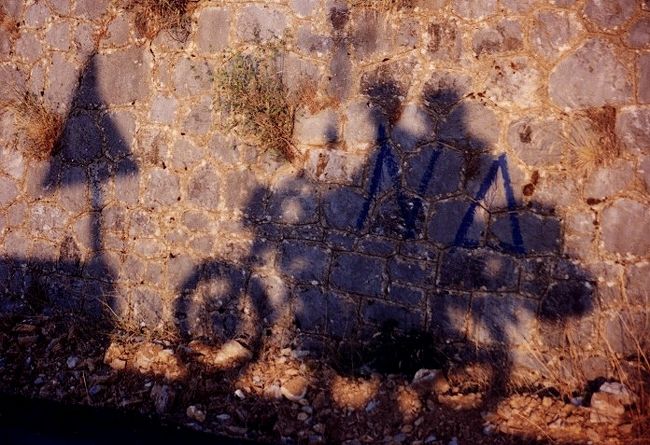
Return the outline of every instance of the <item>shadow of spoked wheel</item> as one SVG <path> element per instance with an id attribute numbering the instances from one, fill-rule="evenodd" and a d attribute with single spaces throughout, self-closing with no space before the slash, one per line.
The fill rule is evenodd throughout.
<path id="1" fill-rule="evenodd" d="M 179 295 L 175 303 L 175 318 L 179 336 L 197 360 L 217 370 L 223 370 L 235 368 L 249 362 L 256 353 L 259 346 L 262 329 L 259 313 L 253 301 L 245 291 L 251 275 L 245 268 L 221 261 L 209 261 L 201 264 L 185 281 L 179 290 Z"/>

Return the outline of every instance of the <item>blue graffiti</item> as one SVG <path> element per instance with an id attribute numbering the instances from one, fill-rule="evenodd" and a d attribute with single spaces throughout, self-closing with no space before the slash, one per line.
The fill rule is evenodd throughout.
<path id="1" fill-rule="evenodd" d="M 454 246 L 461 247 L 478 247 L 478 241 L 474 240 L 468 240 L 466 236 L 474 220 L 476 209 L 496 180 L 499 170 L 502 172 L 503 182 L 511 227 L 512 244 L 501 243 L 501 247 L 505 250 L 521 254 L 525 253 L 523 238 L 518 217 L 516 211 L 517 204 L 511 182 L 506 156 L 505 154 L 501 154 L 498 158 L 493 161 L 487 174 L 481 184 L 473 202 L 465 214 L 455 236 Z"/>
<path id="2" fill-rule="evenodd" d="M 422 209 L 422 201 L 418 198 L 408 198 L 402 189 L 402 185 L 399 166 L 387 137 L 385 128 L 380 125 L 379 130 L 380 147 L 372 173 L 367 197 L 364 202 L 356 224 L 359 231 L 363 228 L 367 220 L 372 202 L 375 200 L 380 188 L 385 168 L 390 180 L 391 185 L 396 192 L 396 197 L 401 216 L 405 224 L 405 238 L 411 239 L 416 237 L 416 226 L 417 218 Z M 476 248 L 479 244 L 477 240 L 467 239 L 467 234 L 472 225 L 479 202 L 485 198 L 489 190 L 495 183 L 500 169 L 502 176 L 511 228 L 512 244 L 502 242 L 501 247 L 505 250 L 519 254 L 525 253 L 524 243 L 519 220 L 516 211 L 517 205 L 511 181 L 506 155 L 502 154 L 493 161 L 474 198 L 472 203 L 463 217 L 454 239 L 453 245 L 457 247 Z M 433 151 L 417 190 L 419 195 L 424 195 L 433 177 L 434 170 L 442 150 L 438 148 Z"/>

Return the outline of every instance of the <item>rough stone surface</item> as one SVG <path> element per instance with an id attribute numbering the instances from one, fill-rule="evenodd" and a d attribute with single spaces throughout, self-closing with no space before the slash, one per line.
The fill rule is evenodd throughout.
<path id="1" fill-rule="evenodd" d="M 199 50 L 204 53 L 209 53 L 221 51 L 227 47 L 229 39 L 229 35 L 230 14 L 227 9 L 210 7 L 202 10 L 198 20 L 197 43 Z"/>
<path id="2" fill-rule="evenodd" d="M 628 32 L 627 39 L 629 45 L 634 48 L 650 48 L 650 18 L 646 17 L 640 17 L 630 28 Z"/>
<path id="3" fill-rule="evenodd" d="M 650 132 L 647 131 L 650 125 L 650 108 L 636 107 L 621 110 L 617 117 L 616 126 L 616 132 L 619 139 L 625 146 L 629 150 L 634 153 L 650 154 Z"/>
<path id="4" fill-rule="evenodd" d="M 0 306 L 20 304 L 36 282 L 49 303 L 102 318 L 104 301 L 121 317 L 120 323 L 137 323 L 144 335 L 155 337 L 158 327 L 185 339 L 235 346 L 237 336 L 254 344 L 280 327 L 285 334 L 277 338 L 306 350 L 329 345 L 327 340 L 376 340 L 376 333 L 393 326 L 404 332 L 426 330 L 455 352 L 469 349 L 482 367 L 494 355 L 512 364 L 512 375 L 531 365 L 538 353 L 556 363 L 568 336 L 588 357 L 563 357 L 567 366 L 598 367 L 588 370 L 592 377 L 613 377 L 603 365 L 608 339 L 617 352 L 625 352 L 631 343 L 620 321 L 628 321 L 644 334 L 648 283 L 648 192 L 650 189 L 647 3 L 618 0 L 417 0 L 387 16 L 340 1 L 198 4 L 184 29 L 160 33 L 151 43 L 137 32 L 136 16 L 118 13 L 113 1 L 67 0 L 29 1 L 8 0 L 3 3 L 8 19 L 0 26 L 0 96 L 29 91 L 43 98 L 44 105 L 66 117 L 58 152 L 44 160 L 31 159 L 12 112 L 0 113 Z M 242 51 L 254 57 L 259 43 L 277 51 L 286 89 L 293 94 L 311 82 L 316 94 L 298 105 L 292 141 L 299 153 L 290 163 L 269 151 L 241 128 L 231 130 L 213 104 L 225 56 Z M 586 114 L 614 116 L 616 137 L 623 149 L 617 159 L 595 160 L 583 169 L 576 169 L 572 129 Z M 164 349 L 139 353 L 142 369 L 152 369 L 149 361 Z M 208 348 L 206 366 L 222 366 L 218 354 Z M 602 122 L 607 132 L 614 121 Z"/>
<path id="5" fill-rule="evenodd" d="M 535 118 L 527 116 L 509 124 L 507 139 L 510 147 L 514 149 L 520 159 L 527 164 L 532 166 L 557 164 L 562 160 L 562 156 L 565 148 L 565 143 L 562 137 L 562 128 L 560 122 L 553 119 Z"/>
<path id="6" fill-rule="evenodd" d="M 602 216 L 602 232 L 604 246 L 607 250 L 624 255 L 629 254 L 642 256 L 647 254 L 650 249 L 650 240 L 643 236 L 643 233 L 650 224 L 650 208 L 649 206 L 630 199 L 624 198 L 618 200 L 604 210 Z"/>
<path id="7" fill-rule="evenodd" d="M 602 40 L 597 39 L 586 42 L 567 58 L 558 64 L 551 74 L 549 85 L 549 94 L 554 103 L 562 107 L 571 108 L 577 108 L 596 107 L 606 105 L 618 105 L 626 103 L 630 98 L 632 93 L 631 88 L 630 74 L 626 68 L 617 58 L 613 48 Z"/>
<path id="8" fill-rule="evenodd" d="M 585 185 L 585 193 L 588 198 L 597 199 L 604 199 L 614 195 L 623 190 L 632 182 L 634 170 L 632 165 L 628 162 L 620 159 L 610 166 L 601 167 L 592 174 Z"/>
<path id="9" fill-rule="evenodd" d="M 541 11 L 535 15 L 535 20 L 530 37 L 530 41 L 537 54 L 538 54 L 549 60 L 553 60 L 569 49 L 583 31 L 583 27 L 575 14 L 564 11 Z"/>
<path id="10" fill-rule="evenodd" d="M 446 288 L 456 288 L 462 290 L 480 289 L 490 291 L 514 289 L 517 285 L 519 273 L 514 261 L 511 257 L 490 251 L 480 250 L 474 252 L 462 249 L 449 250 L 443 257 L 441 273 L 439 279 L 439 285 Z"/>
<path id="11" fill-rule="evenodd" d="M 638 58 L 637 89 L 637 94 L 639 102 L 648 104 L 650 101 L 650 53 L 640 54 Z M 650 28 L 650 23 L 647 24 Z"/>
<path id="12" fill-rule="evenodd" d="M 478 0 L 474 1 L 470 0 L 453 0 L 452 5 L 453 11 L 462 17 L 470 19 L 483 19 L 491 15 L 496 12 L 497 4 L 497 0 Z"/>
<path id="13" fill-rule="evenodd" d="M 286 17 L 280 10 L 267 6 L 255 6 L 248 6 L 242 11 L 238 21 L 237 30 L 238 35 L 242 40 L 249 41 L 253 41 L 257 39 L 265 40 L 281 37 L 286 27 Z"/>
<path id="14" fill-rule="evenodd" d="M 423 142 L 434 139 L 434 125 L 430 116 L 421 108 L 414 104 L 407 104 L 404 108 L 392 131 L 392 137 L 397 146 L 403 150 L 408 151 L 414 150 L 417 145 Z"/>
<path id="15" fill-rule="evenodd" d="M 7 178 L 0 177 L 0 207 L 5 207 L 11 203 L 15 199 L 19 193 L 19 190 L 15 182 Z"/>
<path id="16" fill-rule="evenodd" d="M 353 254 L 342 254 L 335 258 L 332 265 L 331 280 L 332 284 L 337 288 L 341 290 L 369 296 L 380 296 L 383 291 L 384 261 L 375 258 Z"/>
<path id="17" fill-rule="evenodd" d="M 587 0 L 584 10 L 585 16 L 592 22 L 602 28 L 607 29 L 613 29 L 619 27 L 632 17 L 637 7 L 637 2 L 634 0 L 613 0 L 609 1 L 593 0 Z"/>
<path id="18" fill-rule="evenodd" d="M 297 117 L 294 130 L 294 137 L 299 144 L 322 146 L 335 142 L 338 138 L 338 125 L 336 113 L 330 109 L 326 109 L 314 115 L 301 114 Z"/>
<path id="19" fill-rule="evenodd" d="M 439 121 L 438 136 L 441 140 L 457 146 L 460 148 L 483 149 L 491 146 L 496 143 L 499 137 L 499 123 L 498 118 L 492 110 L 483 104 L 473 101 L 463 101 L 456 105 L 445 118 Z"/>
<path id="20" fill-rule="evenodd" d="M 328 264 L 328 253 L 318 246 L 303 243 L 289 242 L 283 242 L 281 249 L 281 265 L 287 275 L 299 281 L 308 282 L 323 282 Z"/>
<path id="21" fill-rule="evenodd" d="M 532 60 L 524 57 L 517 57 L 510 60 L 505 60 L 501 63 L 495 64 L 490 74 L 487 87 L 488 97 L 502 107 L 515 106 L 523 108 L 533 107 L 539 103 L 540 77 L 540 72 Z"/>
<path id="22" fill-rule="evenodd" d="M 522 212 L 517 214 L 503 214 L 495 216 L 490 226 L 490 234 L 495 237 L 495 243 L 497 247 L 507 251 L 516 251 L 518 242 L 517 237 L 517 226 L 520 233 L 525 251 L 529 253 L 544 254 L 550 254 L 559 252 L 561 241 L 561 228 L 557 219 L 550 217 L 545 217 L 528 212 Z"/>
<path id="23" fill-rule="evenodd" d="M 96 95 L 107 104 L 116 105 L 126 104 L 135 101 L 144 99 L 149 93 L 150 89 L 149 79 L 151 78 L 150 62 L 148 54 L 144 49 L 133 48 L 109 54 L 100 54 L 94 60 L 93 70 L 86 72 L 85 87 L 90 90 L 96 86 Z"/>
<path id="24" fill-rule="evenodd" d="M 478 207 L 471 212 L 472 206 L 472 202 L 466 199 L 442 201 L 435 204 L 428 228 L 428 235 L 430 240 L 445 247 L 454 245 L 458 242 L 465 243 L 472 245 L 479 245 L 483 240 L 487 223 L 487 214 L 482 208 Z M 468 225 L 464 234 L 461 227 L 464 223 Z"/>
<path id="25" fill-rule="evenodd" d="M 456 21 L 451 19 L 443 21 L 435 21 L 429 24 L 427 32 L 427 48 L 431 56 L 435 59 L 443 60 L 448 59 L 457 60 L 460 56 L 462 48 L 462 34 Z"/>
<path id="26" fill-rule="evenodd" d="M 516 20 L 503 19 L 498 23 L 496 27 L 488 27 L 475 32 L 472 38 L 472 48 L 477 55 L 511 51 L 521 49 L 523 45 L 523 36 L 520 22 Z"/>

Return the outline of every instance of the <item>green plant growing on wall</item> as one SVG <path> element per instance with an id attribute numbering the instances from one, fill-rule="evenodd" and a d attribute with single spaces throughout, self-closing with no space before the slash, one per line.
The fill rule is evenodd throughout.
<path id="1" fill-rule="evenodd" d="M 249 138 L 264 149 L 277 153 L 290 162 L 294 161 L 299 154 L 292 142 L 295 115 L 296 111 L 311 90 L 305 86 L 299 88 L 295 91 L 290 91 L 283 79 L 282 74 L 277 62 L 277 51 L 271 48 L 260 48 L 253 54 L 236 53 L 217 74 L 217 101 L 220 109 L 225 118 L 225 124 L 245 138 Z"/>

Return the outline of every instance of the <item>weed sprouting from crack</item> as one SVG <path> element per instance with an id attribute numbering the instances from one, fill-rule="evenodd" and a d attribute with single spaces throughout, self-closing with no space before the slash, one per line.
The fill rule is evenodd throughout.
<path id="1" fill-rule="evenodd" d="M 252 139 L 265 149 L 277 153 L 290 162 L 294 161 L 299 154 L 292 142 L 292 137 L 296 112 L 299 107 L 309 103 L 315 91 L 306 83 L 298 87 L 295 91 L 290 91 L 283 79 L 281 70 L 277 62 L 277 50 L 270 48 L 258 48 L 256 52 L 250 54 L 236 53 L 217 75 L 218 104 L 219 108 L 226 118 L 227 125 L 240 132 L 242 136 Z"/>
<path id="2" fill-rule="evenodd" d="M 154 39 L 162 30 L 168 30 L 174 38 L 180 41 L 185 41 L 189 35 L 190 31 L 190 23 L 189 16 L 196 6 L 198 0 L 126 0 L 126 8 L 135 12 L 135 24 L 140 33 L 149 39 Z"/>
<path id="3" fill-rule="evenodd" d="M 606 106 L 601 108 L 591 108 L 579 113 L 570 121 L 564 138 L 571 149 L 571 156 L 570 160 L 572 167 L 581 172 L 588 174 L 597 168 L 608 165 L 621 156 L 621 146 L 618 140 L 615 129 L 616 121 L 616 108 Z"/>
<path id="4" fill-rule="evenodd" d="M 354 0 L 351 4 L 352 7 L 357 7 L 370 9 L 375 10 L 382 13 L 394 12 L 403 9 L 414 8 L 414 0 Z"/>

